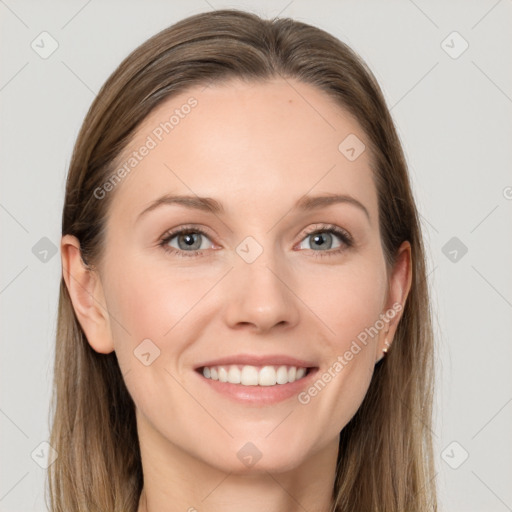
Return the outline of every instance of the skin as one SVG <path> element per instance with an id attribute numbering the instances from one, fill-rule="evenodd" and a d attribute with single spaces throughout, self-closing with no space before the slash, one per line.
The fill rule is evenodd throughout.
<path id="1" fill-rule="evenodd" d="M 360 125 L 323 93 L 311 86 L 292 80 L 260 83 L 231 82 L 207 87 L 196 87 L 163 103 L 143 122 L 123 156 L 139 148 L 156 127 L 193 95 L 199 103 L 116 187 L 108 215 L 105 256 L 94 272 L 81 263 L 78 240 L 64 235 L 61 246 L 63 273 L 79 320 L 91 346 L 100 353 L 116 352 L 127 387 L 135 402 L 145 484 L 138 512 L 197 511 L 328 511 L 334 481 L 339 433 L 359 408 L 370 383 L 375 363 L 383 357 L 384 328 L 305 406 L 295 396 L 275 405 L 259 406 L 237 403 L 211 389 L 192 370 L 197 363 L 235 354 L 285 354 L 316 362 L 321 374 L 349 349 L 356 337 L 396 303 L 404 305 L 411 283 L 410 243 L 402 243 L 394 269 L 387 269 L 380 240 L 377 193 L 372 177 L 368 149 L 351 163 L 337 148 L 349 133 L 368 143 Z M 202 237 L 201 255 L 182 257 L 165 251 L 158 243 L 170 229 L 190 224 L 206 229 L 209 236 Z M 214 198 L 223 204 L 225 213 L 215 214 L 174 205 L 161 206 L 137 219 L 140 212 L 164 193 L 189 194 Z M 369 214 L 346 202 L 308 211 L 292 210 L 299 197 L 336 193 L 351 195 L 365 206 Z M 349 232 L 355 243 L 349 248 L 333 233 L 332 248 L 320 249 L 308 234 L 320 223 L 333 224 Z M 253 237 L 264 250 L 254 262 L 248 264 L 235 250 L 247 236 Z M 147 367 L 132 352 L 148 337 L 160 350 L 160 356 Z M 241 463 L 236 453 L 249 441 L 261 452 L 261 459 L 250 468 Z M 388 340 L 391 344 L 400 313 L 389 322 Z M 175 237 L 170 246 L 180 247 Z"/>

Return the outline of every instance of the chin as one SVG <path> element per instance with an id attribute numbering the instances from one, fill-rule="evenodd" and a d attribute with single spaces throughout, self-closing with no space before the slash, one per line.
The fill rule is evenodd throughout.
<path id="1" fill-rule="evenodd" d="M 264 439 L 252 441 L 242 441 L 234 439 L 220 452 L 213 446 L 208 459 L 203 461 L 224 472 L 242 475 L 258 475 L 270 473 L 284 473 L 295 469 L 301 465 L 307 458 L 307 454 L 304 450 L 304 443 L 302 443 L 302 449 L 299 453 L 294 447 L 289 444 L 280 442 L 276 443 Z"/>

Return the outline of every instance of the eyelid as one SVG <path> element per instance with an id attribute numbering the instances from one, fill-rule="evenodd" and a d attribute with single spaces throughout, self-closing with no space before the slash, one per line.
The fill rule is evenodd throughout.
<path id="1" fill-rule="evenodd" d="M 160 239 L 161 240 L 165 238 L 172 237 L 188 232 L 199 233 L 208 237 L 211 237 L 212 235 L 207 228 L 198 225 L 190 224 L 184 224 L 186 225 L 181 225 L 175 228 L 171 228 L 164 233 Z"/>

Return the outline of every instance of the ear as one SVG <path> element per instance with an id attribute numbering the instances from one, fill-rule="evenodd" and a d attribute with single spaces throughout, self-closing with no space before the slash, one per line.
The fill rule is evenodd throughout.
<path id="1" fill-rule="evenodd" d="M 75 313 L 91 347 L 97 352 L 106 354 L 114 351 L 114 345 L 110 327 L 110 319 L 99 274 L 83 262 L 80 247 L 80 243 L 76 237 L 71 235 L 64 235 L 61 240 L 61 252 L 63 277 L 72 302 Z"/>
<path id="2" fill-rule="evenodd" d="M 408 241 L 404 241 L 398 250 L 395 263 L 388 281 L 388 293 L 385 307 L 382 313 L 389 319 L 380 334 L 376 357 L 376 362 L 383 358 L 385 351 L 391 350 L 392 341 L 396 332 L 397 326 L 402 315 L 411 286 L 412 280 L 412 261 L 411 246 Z"/>

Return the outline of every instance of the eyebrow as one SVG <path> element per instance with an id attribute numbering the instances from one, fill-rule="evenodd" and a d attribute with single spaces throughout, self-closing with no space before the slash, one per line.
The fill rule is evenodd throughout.
<path id="1" fill-rule="evenodd" d="M 167 194 L 150 203 L 137 217 L 137 221 L 143 216 L 148 213 L 163 205 L 179 205 L 186 208 L 199 210 L 214 214 L 220 214 L 224 213 L 224 209 L 221 203 L 213 198 L 188 195 L 171 195 Z M 295 210 L 310 211 L 335 204 L 349 204 L 354 206 L 364 212 L 370 222 L 370 216 L 368 210 L 362 203 L 352 196 L 345 194 L 331 194 L 333 195 L 310 196 L 302 196 L 292 209 Z"/>

